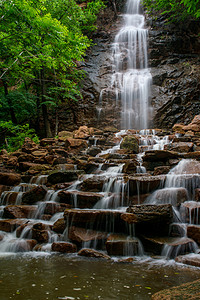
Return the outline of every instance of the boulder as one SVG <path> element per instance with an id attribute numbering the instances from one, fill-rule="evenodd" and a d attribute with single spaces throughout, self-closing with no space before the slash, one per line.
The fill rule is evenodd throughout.
<path id="1" fill-rule="evenodd" d="M 185 131 L 189 131 L 200 132 L 200 115 L 196 115 L 192 121 L 191 123 L 186 126 L 183 127 L 184 132 Z"/>
<path id="2" fill-rule="evenodd" d="M 105 178 L 101 177 L 101 178 L 93 176 L 92 178 L 87 178 L 89 179 L 84 180 L 81 186 L 81 188 L 83 191 L 100 192 L 102 191 L 105 180 Z"/>
<path id="3" fill-rule="evenodd" d="M 70 182 L 78 179 L 78 174 L 80 174 L 80 170 L 79 172 L 75 170 L 68 170 L 64 171 L 56 171 L 50 174 L 47 179 L 49 183 L 54 184 L 66 182 Z"/>
<path id="4" fill-rule="evenodd" d="M 175 143 L 171 143 L 164 146 L 164 150 L 174 151 L 180 153 L 185 153 L 193 151 L 194 144 L 191 142 L 179 142 Z"/>
<path id="5" fill-rule="evenodd" d="M 90 156 L 96 157 L 95 156 L 100 153 L 101 153 L 101 149 L 99 147 L 93 146 L 89 148 L 86 153 Z"/>
<path id="6" fill-rule="evenodd" d="M 120 149 L 124 149 L 128 150 L 132 153 L 139 153 L 139 142 L 137 138 L 135 136 L 131 135 L 128 135 L 124 137 L 123 140 L 120 145 Z"/>
<path id="7" fill-rule="evenodd" d="M 176 257 L 175 260 L 176 262 L 188 265 L 191 265 L 196 267 L 200 267 L 200 254 L 190 254 L 186 255 L 181 255 Z M 199 282 L 199 289 L 200 287 L 200 280 Z M 196 299 L 196 298 L 190 298 L 192 299 Z M 197 300 L 198 299 L 200 298 L 197 298 Z M 200 294 L 199 295 L 200 297 Z"/>
<path id="8" fill-rule="evenodd" d="M 116 232 L 120 232 L 127 231 L 126 227 L 126 223 L 121 219 L 120 220 L 121 212 L 112 210 L 91 210 L 84 209 L 86 210 L 76 209 L 67 209 L 64 213 L 64 217 L 67 223 L 73 226 L 79 227 L 96 230 L 106 232 L 110 232 L 111 230 L 115 230 Z"/>
<path id="9" fill-rule="evenodd" d="M 90 162 L 83 160 L 78 160 L 77 165 L 78 169 L 83 170 L 88 174 L 92 173 L 92 171 L 93 173 L 95 169 L 96 170 L 99 166 L 98 164 L 94 162 Z"/>
<path id="10" fill-rule="evenodd" d="M 93 136 L 94 134 L 94 130 L 93 128 L 89 128 L 86 126 L 80 126 L 78 130 L 74 131 L 74 137 L 77 139 L 86 139 L 90 137 L 88 136 Z"/>
<path id="11" fill-rule="evenodd" d="M 92 192 L 71 191 L 61 191 L 57 194 L 60 198 L 60 202 L 70 204 L 75 207 L 84 208 L 92 208 L 97 202 L 103 198 L 103 195 L 101 194 L 96 193 Z"/>
<path id="12" fill-rule="evenodd" d="M 58 133 L 58 138 L 60 141 L 64 141 L 69 138 L 73 138 L 74 137 L 74 133 L 67 131 L 62 131 Z"/>
<path id="13" fill-rule="evenodd" d="M 169 289 L 166 289 L 152 295 L 152 300 L 177 299 L 186 300 L 190 299 L 194 299 L 195 300 L 200 299 L 200 279 L 193 282 L 186 283 L 179 286 L 173 287 Z"/>
<path id="14" fill-rule="evenodd" d="M 66 227 L 66 224 L 64 218 L 60 218 L 62 219 L 58 219 L 53 225 L 52 230 L 56 232 L 57 233 L 58 233 L 62 234 L 64 231 Z"/>
<path id="15" fill-rule="evenodd" d="M 171 168 L 170 166 L 158 166 L 160 167 L 155 167 L 154 170 L 153 174 L 154 176 L 158 176 L 164 174 L 168 174 Z"/>
<path id="16" fill-rule="evenodd" d="M 29 138 L 27 136 L 24 141 L 24 143 L 22 147 L 22 151 L 27 153 L 31 153 L 33 151 L 38 149 L 38 145 Z"/>
<path id="17" fill-rule="evenodd" d="M 39 201 L 45 200 L 44 199 L 44 198 L 47 192 L 47 189 L 43 186 L 37 186 L 35 187 L 29 191 L 28 191 L 24 193 L 23 192 L 22 199 L 22 203 L 25 204 L 34 204 L 38 202 Z"/>
<path id="18" fill-rule="evenodd" d="M 54 242 L 52 245 L 51 250 L 55 252 L 66 253 L 73 253 L 77 252 L 77 248 L 76 245 L 68 242 Z"/>
<path id="19" fill-rule="evenodd" d="M 19 218 L 31 218 L 31 216 L 33 216 L 37 209 L 38 208 L 34 206 L 18 205 L 9 205 L 4 208 L 3 217 L 4 218 L 16 219 Z"/>
<path id="20" fill-rule="evenodd" d="M 128 177 L 129 181 L 129 194 L 130 196 L 135 195 L 145 194 L 153 192 L 154 190 L 158 188 L 163 181 L 164 181 L 165 177 L 164 175 L 156 176 L 150 176 L 144 175 L 146 176 L 130 176 Z"/>
<path id="21" fill-rule="evenodd" d="M 39 243 L 48 243 L 49 239 L 49 232 L 48 227 L 45 226 L 45 225 L 41 223 L 36 223 L 38 224 L 34 224 L 32 230 L 32 238 L 36 240 Z"/>
<path id="22" fill-rule="evenodd" d="M 199 245 L 200 245 L 200 226 L 194 225 L 189 225 L 187 228 L 187 236 L 192 239 Z"/>
<path id="23" fill-rule="evenodd" d="M 137 166 L 139 166 L 139 162 L 135 159 L 136 160 L 129 160 L 124 164 L 122 172 L 128 174 L 137 173 Z"/>
<path id="24" fill-rule="evenodd" d="M 12 219 L 6 220 L 8 219 L 2 219 L 4 220 L 0 220 L 0 231 L 11 232 L 15 231 L 17 227 L 19 227 L 20 226 L 26 222 L 26 220 L 18 219 Z"/>
<path id="25" fill-rule="evenodd" d="M 9 241 L 9 244 L 11 251 L 16 252 L 27 252 L 33 250 L 34 247 L 36 246 L 37 242 L 36 240 L 30 239 L 14 239 Z"/>
<path id="26" fill-rule="evenodd" d="M 78 152 L 87 148 L 88 148 L 88 144 L 87 141 L 81 139 L 77 139 L 69 138 L 67 139 L 66 139 L 65 143 L 65 147 L 68 151 L 77 152 Z"/>
<path id="27" fill-rule="evenodd" d="M 129 224 L 135 224 L 135 228 L 136 234 L 143 234 L 152 235 L 152 232 L 153 234 L 161 236 L 168 235 L 169 230 L 169 226 L 172 221 L 173 217 L 172 207 L 169 203 L 165 205 L 136 205 L 130 206 L 127 208 L 127 212 L 121 214 L 121 219 L 122 219 Z"/>
<path id="28" fill-rule="evenodd" d="M 109 255 L 118 256 L 134 256 L 139 254 L 138 240 L 135 238 L 129 237 L 122 235 L 111 234 L 108 238 L 106 242 L 106 249 Z"/>
<path id="29" fill-rule="evenodd" d="M 185 125 L 183 124 L 178 124 L 178 123 L 174 125 L 172 129 L 173 131 L 177 133 L 184 134 L 185 132 L 183 128 Z"/>
<path id="30" fill-rule="evenodd" d="M 71 205 L 70 205 L 63 203 L 50 202 L 47 202 L 43 203 L 43 209 L 44 209 L 43 213 L 49 215 L 54 215 L 55 213 L 64 212 L 65 209 L 70 208 L 71 208 Z"/>
<path id="31" fill-rule="evenodd" d="M 14 186 L 19 184 L 21 180 L 21 178 L 20 174 L 14 173 L 8 173 L 0 172 L 0 181 L 1 185 Z"/>
<path id="32" fill-rule="evenodd" d="M 150 201 L 151 204 L 171 204 L 174 206 L 179 206 L 184 202 L 188 200 L 188 194 L 187 189 L 183 188 L 177 188 L 174 187 L 170 188 L 165 188 L 156 190 L 153 194 L 152 193 L 147 201 Z"/>
<path id="33" fill-rule="evenodd" d="M 83 256 L 101 259 L 112 259 L 109 256 L 102 252 L 97 251 L 93 249 L 90 249 L 85 248 L 81 249 L 78 253 L 78 255 Z"/>
<path id="34" fill-rule="evenodd" d="M 176 152 L 164 150 L 150 150 L 146 151 L 144 156 L 143 157 L 143 161 L 165 161 L 171 159 L 177 158 L 178 156 L 178 154 Z"/>

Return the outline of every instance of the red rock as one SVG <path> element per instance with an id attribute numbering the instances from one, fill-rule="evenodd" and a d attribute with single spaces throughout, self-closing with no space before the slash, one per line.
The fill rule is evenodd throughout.
<path id="1" fill-rule="evenodd" d="M 78 253 L 78 255 L 83 256 L 96 258 L 105 259 L 112 259 L 109 256 L 104 253 L 97 251 L 93 249 L 89 249 L 85 248 L 83 249 L 81 249 Z"/>
<path id="2" fill-rule="evenodd" d="M 72 191 L 62 191 L 58 193 L 61 202 L 70 204 L 73 206 L 75 205 L 74 201 L 78 202 L 76 203 L 77 207 L 82 208 L 92 208 L 97 202 L 103 198 L 103 195 L 96 193 L 90 192 Z M 76 200 L 74 200 L 75 198 Z"/>
<path id="3" fill-rule="evenodd" d="M 187 236 L 192 239 L 200 245 L 200 226 L 194 225 L 189 225 L 187 228 Z"/>
<path id="4" fill-rule="evenodd" d="M 0 184 L 3 185 L 11 186 L 18 185 L 20 183 L 21 179 L 21 178 L 20 174 L 12 173 L 6 173 L 0 172 Z"/>
<path id="5" fill-rule="evenodd" d="M 61 233 L 61 235 L 64 231 L 66 227 L 66 224 L 64 218 L 60 218 L 62 219 L 58 219 L 53 225 L 52 230 L 56 232 L 57 233 Z"/>
<path id="6" fill-rule="evenodd" d="M 47 192 L 47 189 L 45 187 L 41 186 L 37 186 L 35 187 L 31 190 L 27 192 L 25 192 L 22 196 L 22 203 L 25 204 L 33 204 L 39 201 L 43 200 Z"/>
<path id="7" fill-rule="evenodd" d="M 8 218 L 12 219 L 19 218 L 30 218 L 36 212 L 37 208 L 37 207 L 32 206 L 14 205 L 9 205 L 4 208 L 3 217 L 4 218 Z"/>
<path id="8" fill-rule="evenodd" d="M 26 222 L 25 220 L 17 219 L 12 219 L 8 220 L 6 219 L 2 219 L 4 220 L 0 220 L 0 231 L 11 232 L 15 231 L 16 229 L 16 228 L 20 226 Z"/>
<path id="9" fill-rule="evenodd" d="M 86 139 L 90 136 L 93 136 L 94 134 L 94 130 L 93 128 L 89 128 L 86 126 L 80 126 L 79 129 L 74 132 L 74 137 L 77 139 Z"/>
<path id="10" fill-rule="evenodd" d="M 76 245 L 68 242 L 54 242 L 52 245 L 52 251 L 64 253 L 72 253 L 77 252 L 77 248 Z"/>
<path id="11" fill-rule="evenodd" d="M 200 132 L 200 115 L 196 115 L 192 121 L 191 123 L 186 126 L 183 127 L 184 132 L 185 131 L 189 131 Z"/>

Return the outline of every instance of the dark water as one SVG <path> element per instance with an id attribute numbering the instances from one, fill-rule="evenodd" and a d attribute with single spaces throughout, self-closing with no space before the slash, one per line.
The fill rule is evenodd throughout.
<path id="1" fill-rule="evenodd" d="M 106 300 L 115 299 L 138 299 L 142 300 L 151 299 L 152 294 L 162 289 L 167 288 L 200 278 L 200 268 L 184 267 L 175 263 L 167 264 L 163 262 L 143 261 L 137 261 L 130 264 L 110 261 L 105 261 L 60 255 L 30 256 L 15 255 L 15 256 L 0 257 L 0 300 L 14 299 L 21 300 L 43 300 L 47 299 L 51 300 L 58 299 L 102 299 Z"/>

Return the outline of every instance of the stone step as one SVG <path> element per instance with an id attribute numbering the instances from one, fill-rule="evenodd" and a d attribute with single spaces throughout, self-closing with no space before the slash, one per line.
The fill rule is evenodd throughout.
<path id="1" fill-rule="evenodd" d="M 123 235 L 121 235 L 111 234 L 108 238 L 106 242 L 106 249 L 109 255 L 118 256 L 134 256 L 139 254 L 139 243 L 138 239 L 131 237 Z"/>
<path id="2" fill-rule="evenodd" d="M 96 193 L 92 192 L 72 191 L 71 191 L 63 190 L 58 193 L 59 199 L 60 197 L 60 202 L 72 205 L 72 207 L 85 208 L 92 208 L 97 202 L 103 198 L 103 195 L 101 194 Z"/>

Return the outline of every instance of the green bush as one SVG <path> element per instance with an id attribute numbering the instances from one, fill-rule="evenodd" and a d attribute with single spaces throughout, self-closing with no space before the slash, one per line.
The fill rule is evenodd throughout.
<path id="1" fill-rule="evenodd" d="M 1 142 L 0 149 L 5 149 L 9 152 L 11 152 L 15 151 L 20 148 L 23 144 L 26 137 L 30 137 L 29 138 L 36 143 L 39 143 L 39 139 L 35 132 L 35 130 L 29 128 L 29 124 L 21 125 L 15 125 L 10 121 L 8 122 L 4 121 L 0 121 L 0 134 L 2 139 Z"/>

